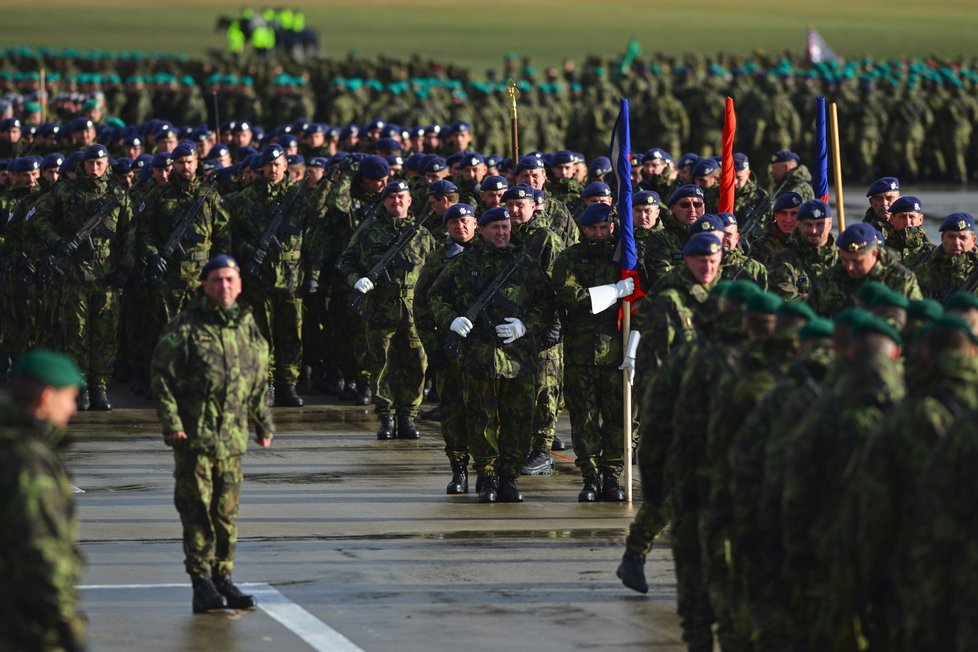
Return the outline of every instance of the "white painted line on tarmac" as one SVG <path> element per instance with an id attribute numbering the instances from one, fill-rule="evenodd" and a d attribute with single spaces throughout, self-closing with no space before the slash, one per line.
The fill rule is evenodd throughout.
<path id="1" fill-rule="evenodd" d="M 72 485 L 73 494 L 74 493 L 86 493 L 84 490 L 74 485 Z"/>
<path id="2" fill-rule="evenodd" d="M 272 586 L 266 583 L 241 583 L 240 587 L 255 595 L 258 600 L 258 607 L 318 652 L 364 652 L 359 647 L 304 609 L 287 598 Z M 184 583 L 159 584 L 93 585 L 78 585 L 78 590 L 134 590 L 176 588 L 190 588 L 192 584 Z"/>

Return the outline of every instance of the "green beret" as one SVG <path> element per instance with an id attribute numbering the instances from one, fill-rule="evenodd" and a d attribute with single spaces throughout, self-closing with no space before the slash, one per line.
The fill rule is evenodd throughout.
<path id="1" fill-rule="evenodd" d="M 960 330 L 966 333 L 974 344 L 978 344 L 978 338 L 966 320 L 959 315 L 953 314 L 948 314 L 935 319 L 925 328 L 928 333 L 938 329 Z"/>
<path id="2" fill-rule="evenodd" d="M 777 315 L 787 315 L 800 317 L 808 321 L 815 319 L 817 315 L 813 308 L 804 301 L 792 300 L 794 301 L 786 301 L 780 305 L 777 311 Z"/>
<path id="3" fill-rule="evenodd" d="M 881 334 L 891 339 L 899 346 L 903 346 L 903 339 L 899 332 L 890 324 L 884 320 L 875 316 L 871 316 L 855 325 L 854 334 L 858 336 L 869 334 Z"/>
<path id="4" fill-rule="evenodd" d="M 873 317 L 872 313 L 862 308 L 847 308 L 837 313 L 834 319 L 835 326 L 845 325 L 854 327 L 864 320 Z"/>
<path id="5" fill-rule="evenodd" d="M 746 311 L 761 314 L 776 314 L 783 303 L 782 299 L 776 295 L 765 291 L 761 291 L 754 294 L 747 299 L 746 306 Z"/>
<path id="6" fill-rule="evenodd" d="M 888 288 L 886 288 L 875 293 L 868 303 L 869 307 L 885 306 L 901 308 L 905 310 L 909 310 L 909 300 L 903 295 Z"/>
<path id="7" fill-rule="evenodd" d="M 931 321 L 944 315 L 944 308 L 939 302 L 933 299 L 924 299 L 920 300 L 911 301 L 908 310 L 908 319 L 924 321 Z"/>
<path id="8" fill-rule="evenodd" d="M 945 309 L 949 311 L 961 311 L 978 310 L 978 297 L 969 293 L 959 292 L 952 295 L 945 304 Z"/>
<path id="9" fill-rule="evenodd" d="M 725 297 L 728 289 L 733 282 L 728 280 L 721 280 L 714 285 L 710 290 L 709 295 L 717 297 Z"/>
<path id="10" fill-rule="evenodd" d="M 34 349 L 21 357 L 15 362 L 11 370 L 11 376 L 15 378 L 28 379 L 60 389 L 71 386 L 79 386 L 84 384 L 84 379 L 79 368 L 72 359 L 61 353 L 44 349 Z"/>
<path id="11" fill-rule="evenodd" d="M 889 291 L 889 288 L 882 283 L 877 281 L 865 281 L 859 288 L 857 292 L 857 299 L 864 305 L 871 305 L 876 294 Z"/>
<path id="12" fill-rule="evenodd" d="M 725 295 L 725 299 L 746 303 L 749 298 L 754 295 L 761 292 L 760 287 L 752 281 L 745 279 L 741 279 L 732 281 Z"/>
<path id="13" fill-rule="evenodd" d="M 821 317 L 816 316 L 809 320 L 798 332 L 798 337 L 800 342 L 812 341 L 822 339 L 831 339 L 834 331 L 834 325 L 832 321 Z"/>

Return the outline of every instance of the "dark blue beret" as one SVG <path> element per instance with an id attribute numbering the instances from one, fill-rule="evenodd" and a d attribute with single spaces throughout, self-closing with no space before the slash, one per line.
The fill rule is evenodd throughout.
<path id="1" fill-rule="evenodd" d="M 600 182 L 593 182 L 584 188 L 581 194 L 581 198 L 606 197 L 611 197 L 612 193 L 610 188 L 606 183 Z"/>
<path id="2" fill-rule="evenodd" d="M 364 158 L 360 163 L 359 171 L 362 178 L 375 181 L 390 176 L 390 167 L 386 160 L 376 155 L 371 155 Z"/>
<path id="3" fill-rule="evenodd" d="M 159 153 L 153 156 L 152 163 L 152 168 L 161 169 L 171 166 L 173 162 L 172 155 L 168 152 L 162 152 L 164 153 Z"/>
<path id="4" fill-rule="evenodd" d="M 393 168 L 395 166 L 403 167 L 404 159 L 400 156 L 396 155 L 386 156 L 387 163 Z"/>
<path id="5" fill-rule="evenodd" d="M 970 213 L 964 212 L 956 212 L 947 216 L 939 228 L 940 232 L 950 231 L 954 232 L 971 231 L 975 231 L 975 219 Z"/>
<path id="6" fill-rule="evenodd" d="M 800 162 L 800 157 L 794 152 L 787 150 L 780 150 L 771 155 L 770 162 L 773 163 L 783 163 L 791 161 Z"/>
<path id="7" fill-rule="evenodd" d="M 44 157 L 41 164 L 41 169 L 46 170 L 60 167 L 65 159 L 63 154 L 56 152 Z"/>
<path id="8" fill-rule="evenodd" d="M 749 159 L 746 154 L 740 153 L 733 154 L 734 166 L 735 171 L 741 171 L 749 169 Z"/>
<path id="9" fill-rule="evenodd" d="M 508 183 L 504 177 L 493 175 L 487 175 L 480 184 L 480 190 L 485 191 L 493 191 L 504 190 L 508 188 Z"/>
<path id="10" fill-rule="evenodd" d="M 416 172 L 421 172 L 421 164 L 425 157 L 425 155 L 419 152 L 411 155 L 404 162 L 404 168 Z"/>
<path id="11" fill-rule="evenodd" d="M 65 160 L 61 167 L 60 172 L 62 174 L 69 172 L 75 171 L 78 164 L 82 161 L 83 153 L 81 152 L 72 152 Z"/>
<path id="12" fill-rule="evenodd" d="M 922 202 L 916 197 L 908 195 L 900 197 L 890 205 L 889 212 L 893 214 L 911 212 L 923 212 Z"/>
<path id="13" fill-rule="evenodd" d="M 720 168 L 712 158 L 701 158 L 693 168 L 692 175 L 694 177 L 702 177 L 710 175 L 716 172 Z"/>
<path id="14" fill-rule="evenodd" d="M 546 200 L 546 193 L 544 190 L 532 188 L 532 192 L 533 198 L 535 202 L 538 207 L 542 207 Z"/>
<path id="15" fill-rule="evenodd" d="M 203 268 L 199 277 L 200 280 L 205 280 L 210 272 L 218 269 L 229 268 L 236 270 L 240 272 L 240 267 L 235 259 L 231 256 L 227 254 L 218 254 L 208 261 Z"/>
<path id="16" fill-rule="evenodd" d="M 503 201 L 519 200 L 524 199 L 534 199 L 532 190 L 533 189 L 526 185 L 520 184 L 508 188 L 502 197 Z"/>
<path id="17" fill-rule="evenodd" d="M 633 207 L 644 205 L 649 205 L 658 206 L 660 201 L 659 195 L 653 191 L 641 191 L 633 195 Z"/>
<path id="18" fill-rule="evenodd" d="M 517 175 L 524 170 L 541 169 L 545 169 L 545 164 L 542 158 L 530 155 L 522 157 L 517 164 L 513 173 Z"/>
<path id="19" fill-rule="evenodd" d="M 284 149 L 278 144 L 271 144 L 264 148 L 261 153 L 261 165 L 268 164 L 284 156 Z"/>
<path id="20" fill-rule="evenodd" d="M 800 194 L 793 192 L 788 192 L 779 196 L 773 206 L 773 212 L 777 212 L 782 210 L 799 207 L 803 203 Z"/>
<path id="21" fill-rule="evenodd" d="M 219 143 L 212 146 L 207 155 L 206 158 L 211 159 L 219 158 L 230 155 L 230 149 L 224 144 Z M 242 158 L 246 155 L 241 154 Z"/>
<path id="22" fill-rule="evenodd" d="M 692 166 L 696 164 L 700 158 L 698 154 L 692 153 L 685 153 L 680 159 L 677 165 L 677 168 L 683 168 L 687 166 Z"/>
<path id="23" fill-rule="evenodd" d="M 283 149 L 290 148 L 297 146 L 298 142 L 294 135 L 284 135 L 277 139 L 277 144 L 283 148 Z"/>
<path id="24" fill-rule="evenodd" d="M 720 212 L 716 215 L 722 220 L 724 227 L 729 226 L 735 226 L 739 224 L 736 217 L 733 213 L 729 212 Z"/>
<path id="25" fill-rule="evenodd" d="M 108 157 L 108 152 L 106 147 L 100 144 L 95 144 L 90 146 L 84 151 L 82 159 L 85 161 Z"/>
<path id="26" fill-rule="evenodd" d="M 440 196 L 459 192 L 458 186 L 446 179 L 442 179 L 428 185 L 427 192 L 430 195 Z"/>
<path id="27" fill-rule="evenodd" d="M 211 160 L 205 160 L 201 164 L 201 169 L 205 172 L 212 172 L 221 170 L 225 167 L 221 161 L 215 159 Z"/>
<path id="28" fill-rule="evenodd" d="M 231 133 L 238 133 L 242 132 L 251 131 L 251 126 L 249 122 L 244 120 L 236 122 L 232 124 L 230 129 Z"/>
<path id="29" fill-rule="evenodd" d="M 668 201 L 668 205 L 672 205 L 678 202 L 679 200 L 690 197 L 702 199 L 704 198 L 703 190 L 699 186 L 692 184 L 686 184 L 678 188 L 673 192 Z"/>
<path id="30" fill-rule="evenodd" d="M 671 160 L 671 157 L 668 152 L 660 148 L 653 148 L 646 151 L 641 158 L 641 162 L 644 163 L 656 160 Z"/>
<path id="31" fill-rule="evenodd" d="M 375 119 L 367 124 L 364 129 L 366 131 L 370 131 L 382 129 L 386 124 L 384 120 L 380 119 Z"/>
<path id="32" fill-rule="evenodd" d="M 720 238 L 715 233 L 707 232 L 702 232 L 691 236 L 683 248 L 683 256 L 691 256 L 710 255 L 718 253 L 722 251 L 722 246 Z"/>
<path id="33" fill-rule="evenodd" d="M 123 141 L 123 145 L 129 147 L 143 147 L 143 141 L 139 136 L 133 135 L 128 137 Z"/>
<path id="34" fill-rule="evenodd" d="M 479 152 L 463 152 L 459 159 L 459 166 L 463 168 L 468 167 L 472 167 L 486 163 L 484 158 Z"/>
<path id="35" fill-rule="evenodd" d="M 460 121 L 451 126 L 451 132 L 465 133 L 471 131 L 471 125 L 464 121 Z"/>
<path id="36" fill-rule="evenodd" d="M 394 139 L 390 138 L 383 138 L 378 140 L 376 145 L 378 150 L 389 151 L 393 152 L 397 151 L 401 151 L 402 147 L 400 143 Z"/>
<path id="37" fill-rule="evenodd" d="M 328 126 L 322 123 L 311 123 L 304 129 L 303 133 L 306 137 L 317 133 L 324 133 L 328 130 Z"/>
<path id="38" fill-rule="evenodd" d="M 180 143 L 171 153 L 171 157 L 175 160 L 181 158 L 196 156 L 196 149 L 191 145 L 187 143 Z"/>
<path id="39" fill-rule="evenodd" d="M 40 159 L 29 156 L 25 156 L 13 160 L 8 166 L 8 171 L 20 173 L 34 171 L 40 169 Z"/>
<path id="40" fill-rule="evenodd" d="M 319 156 L 320 157 L 312 157 L 308 162 L 308 166 L 312 168 L 319 168 L 324 169 L 328 166 L 329 162 L 327 158 Z"/>
<path id="41" fill-rule="evenodd" d="M 878 243 L 878 232 L 871 224 L 860 222 L 851 225 L 839 236 L 836 242 L 840 250 L 855 253 L 861 252 L 875 247 Z"/>
<path id="42" fill-rule="evenodd" d="M 112 172 L 115 174 L 126 174 L 132 171 L 132 159 L 125 157 L 121 157 L 116 159 L 112 166 Z"/>
<path id="43" fill-rule="evenodd" d="M 287 161 L 288 165 L 305 165 L 305 160 L 303 156 L 299 154 L 287 155 Z"/>
<path id="44" fill-rule="evenodd" d="M 590 205 L 584 210 L 579 219 L 580 226 L 590 226 L 596 224 L 610 221 L 613 211 L 613 207 L 609 205 L 600 203 Z"/>
<path id="45" fill-rule="evenodd" d="M 900 190 L 900 184 L 898 179 L 894 177 L 883 177 L 876 180 L 872 183 L 867 191 L 866 196 L 870 197 L 876 194 Z"/>
<path id="46" fill-rule="evenodd" d="M 486 211 L 478 218 L 478 225 L 483 226 L 492 222 L 510 220 L 510 215 L 508 211 L 505 207 L 496 207 Z"/>
<path id="47" fill-rule="evenodd" d="M 464 203 L 456 203 L 448 208 L 442 218 L 442 223 L 445 224 L 452 219 L 457 219 L 467 217 L 475 217 L 475 211 L 471 205 Z"/>
<path id="48" fill-rule="evenodd" d="M 425 134 L 434 134 L 438 135 L 441 131 L 441 126 L 436 124 L 430 124 L 432 125 L 424 126 L 423 130 Z"/>
<path id="49" fill-rule="evenodd" d="M 436 155 L 427 155 L 421 167 L 422 172 L 426 174 L 432 174 L 440 172 L 447 168 L 447 163 L 445 159 Z"/>
<path id="50" fill-rule="evenodd" d="M 486 165 L 490 167 L 498 167 L 501 162 L 502 162 L 504 157 L 498 154 L 492 154 L 486 158 Z"/>
<path id="51" fill-rule="evenodd" d="M 355 136 L 359 135 L 360 130 L 358 126 L 351 124 L 344 128 L 341 132 L 341 138 L 345 139 L 351 136 Z"/>
<path id="52" fill-rule="evenodd" d="M 719 233 L 723 231 L 724 225 L 722 218 L 714 214 L 705 214 L 697 219 L 694 223 L 690 225 L 688 231 L 690 235 L 707 232 Z"/>
<path id="53" fill-rule="evenodd" d="M 461 160 L 465 153 L 460 151 L 452 154 L 446 158 L 446 164 L 448 167 L 452 167 L 458 164 Z"/>
<path id="54" fill-rule="evenodd" d="M 799 207 L 799 211 L 797 217 L 798 220 L 809 219 L 825 219 L 833 217 L 832 210 L 828 203 L 818 199 L 813 199 L 805 202 Z"/>
<path id="55" fill-rule="evenodd" d="M 573 163 L 575 159 L 574 154 L 568 150 L 559 150 L 550 158 L 550 166 L 563 165 Z"/>
<path id="56" fill-rule="evenodd" d="M 588 171 L 588 175 L 592 177 L 598 177 L 606 175 L 612 171 L 612 167 L 610 159 L 606 157 L 601 156 L 595 158 L 590 165 Z"/>
<path id="57" fill-rule="evenodd" d="M 0 120 L 0 133 L 8 132 L 12 129 L 21 129 L 22 127 L 20 120 L 16 118 L 9 118 L 4 120 Z"/>
<path id="58" fill-rule="evenodd" d="M 410 188 L 406 181 L 400 179 L 389 183 L 386 185 L 381 194 L 381 199 L 385 199 L 392 194 L 404 192 L 409 192 Z"/>

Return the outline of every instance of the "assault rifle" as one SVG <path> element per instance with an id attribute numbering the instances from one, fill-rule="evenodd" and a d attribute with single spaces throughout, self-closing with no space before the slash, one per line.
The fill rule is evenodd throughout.
<path id="1" fill-rule="evenodd" d="M 501 289 L 524 262 L 524 256 L 517 254 L 497 275 L 484 289 L 474 303 L 469 307 L 464 316 L 474 325 L 478 319 L 489 320 L 487 308 L 496 307 L 514 311 L 518 309 L 518 305 L 514 303 L 501 294 Z M 452 358 L 458 358 L 462 337 L 455 332 L 451 332 L 445 342 L 444 348 Z"/>
<path id="2" fill-rule="evenodd" d="M 967 294 L 971 294 L 978 285 L 978 264 L 976 264 L 973 270 L 959 287 L 950 286 L 944 290 L 939 300 L 942 304 L 946 303 L 950 296 L 959 292 Z"/>
<path id="3" fill-rule="evenodd" d="M 190 231 L 190 227 L 197 215 L 203 207 L 208 197 L 216 184 L 216 178 L 201 188 L 196 200 L 182 212 L 174 222 L 174 226 L 167 240 L 159 252 L 160 257 L 166 262 L 177 254 L 182 261 L 189 257 L 183 245 L 184 240 L 197 244 L 203 243 L 206 239 L 195 231 Z M 154 269 L 149 276 L 151 281 L 158 284 L 163 281 L 163 273 L 158 269 Z"/>
<path id="4" fill-rule="evenodd" d="M 388 284 L 392 282 L 391 269 L 401 269 L 405 271 L 412 271 L 415 265 L 403 257 L 402 252 L 407 245 L 411 242 L 416 234 L 423 228 L 421 222 L 414 222 L 405 228 L 399 233 L 392 236 L 388 242 L 386 251 L 377 262 L 371 267 L 366 276 L 374 283 L 381 279 Z M 357 314 L 361 316 L 363 308 L 362 304 L 366 294 L 355 289 L 348 296 L 347 306 Z"/>
<path id="5" fill-rule="evenodd" d="M 776 198 L 787 183 L 786 178 L 773 193 L 767 194 L 753 204 L 747 213 L 738 230 L 741 235 L 741 240 L 744 244 L 745 248 L 749 253 L 750 247 L 750 242 L 757 234 L 753 233 L 757 227 L 760 219 L 774 204 Z"/>
<path id="6" fill-rule="evenodd" d="M 255 253 L 262 251 L 259 261 L 263 261 L 268 252 L 273 248 L 279 251 L 283 248 L 281 243 L 278 239 L 278 235 L 290 235 L 295 236 L 301 234 L 301 229 L 290 225 L 287 221 L 288 216 L 293 206 L 301 193 L 301 184 L 295 184 L 273 207 L 271 220 L 255 247 Z M 262 278 L 261 263 L 252 258 L 245 270 L 251 276 L 258 279 Z"/>

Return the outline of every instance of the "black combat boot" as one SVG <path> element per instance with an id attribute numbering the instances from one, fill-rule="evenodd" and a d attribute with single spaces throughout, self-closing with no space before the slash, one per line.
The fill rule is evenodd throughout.
<path id="1" fill-rule="evenodd" d="M 91 404 L 90 394 L 86 385 L 79 388 L 76 400 L 77 411 L 89 411 Z"/>
<path id="2" fill-rule="evenodd" d="M 395 438 L 396 434 L 395 421 L 393 416 L 390 415 L 380 416 L 380 425 L 377 434 L 377 440 L 391 440 Z"/>
<path id="3" fill-rule="evenodd" d="M 501 502 L 523 502 L 523 495 L 518 489 L 516 477 L 509 475 L 500 475 L 499 479 L 498 494 L 498 500 Z"/>
<path id="4" fill-rule="evenodd" d="M 549 475 L 553 473 L 554 466 L 553 459 L 547 451 L 535 450 L 531 450 L 521 470 L 521 474 L 526 475 Z"/>
<path id="5" fill-rule="evenodd" d="M 192 605 L 193 613 L 203 613 L 212 610 L 224 609 L 228 606 L 225 597 L 219 593 L 214 583 L 210 578 L 203 579 L 193 578 L 193 596 Z"/>
<path id="6" fill-rule="evenodd" d="M 228 608 L 235 609 L 247 609 L 255 607 L 257 603 L 255 596 L 242 593 L 238 587 L 233 584 L 230 575 L 215 574 L 213 582 L 214 586 L 217 590 L 226 600 Z"/>
<path id="7" fill-rule="evenodd" d="M 369 385 L 365 385 L 357 390 L 354 402 L 356 405 L 367 406 L 372 403 L 372 391 Z"/>
<path id="8" fill-rule="evenodd" d="M 479 503 L 493 503 L 497 502 L 498 494 L 498 478 L 493 474 L 487 474 L 479 478 L 481 485 L 479 492 Z"/>
<path id="9" fill-rule="evenodd" d="M 436 406 L 430 410 L 424 411 L 420 413 L 420 419 L 424 420 L 437 421 L 442 421 L 442 415 L 440 406 Z"/>
<path id="10" fill-rule="evenodd" d="M 583 486 L 582 490 L 579 492 L 578 499 L 579 502 L 595 502 L 598 498 L 601 492 L 599 479 L 597 475 L 589 475 L 584 477 Z"/>
<path id="11" fill-rule="evenodd" d="M 338 396 L 340 400 L 347 401 L 353 401 L 357 396 L 357 383 L 354 381 L 346 381 L 339 389 Z"/>
<path id="12" fill-rule="evenodd" d="M 452 495 L 468 493 L 468 475 L 465 462 L 459 461 L 451 461 L 452 471 L 452 477 L 446 488 L 446 494 Z"/>
<path id="13" fill-rule="evenodd" d="M 644 594 L 648 593 L 648 586 L 644 571 L 646 559 L 644 555 L 635 555 L 626 551 L 623 556 L 620 564 L 616 571 L 616 575 L 622 581 L 623 585 L 640 593 Z"/>
<path id="14" fill-rule="evenodd" d="M 551 450 L 556 451 L 562 451 L 566 450 L 566 445 L 559 437 L 555 436 L 551 446 Z"/>
<path id="15" fill-rule="evenodd" d="M 275 399 L 275 406 L 280 407 L 302 407 L 304 403 L 303 399 L 297 393 L 296 385 L 292 384 L 278 384 Z"/>
<path id="16" fill-rule="evenodd" d="M 90 398 L 90 410 L 97 411 L 110 411 L 112 407 L 108 399 L 105 387 L 96 387 L 91 391 Z"/>
<path id="17" fill-rule="evenodd" d="M 397 421 L 397 438 L 402 439 L 418 439 L 421 437 L 421 433 L 414 422 L 413 416 L 405 415 L 399 415 Z"/>
<path id="18" fill-rule="evenodd" d="M 625 494 L 620 486 L 619 481 L 616 475 L 612 473 L 604 473 L 604 483 L 602 489 L 602 500 L 608 502 L 621 502 L 625 501 Z"/>

